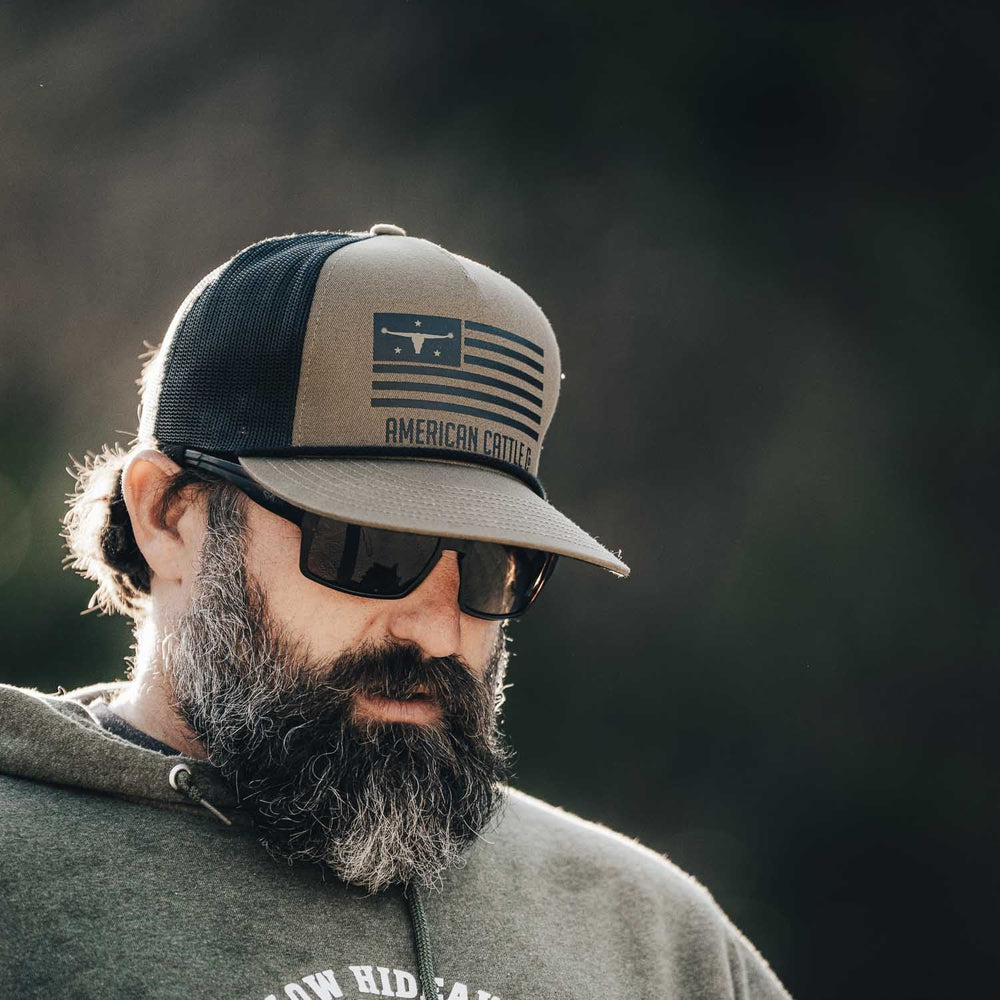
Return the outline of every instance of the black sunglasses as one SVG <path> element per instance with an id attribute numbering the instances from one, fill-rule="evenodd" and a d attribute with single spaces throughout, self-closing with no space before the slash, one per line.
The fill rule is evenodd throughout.
<path id="1" fill-rule="evenodd" d="M 303 510 L 275 496 L 251 479 L 237 462 L 192 449 L 183 450 L 182 464 L 233 484 L 262 507 L 296 524 L 301 529 L 300 570 L 307 578 L 335 590 L 357 596 L 379 599 L 399 599 L 414 591 L 433 570 L 444 550 L 457 552 L 460 580 L 457 602 L 463 613 L 486 620 L 510 619 L 525 614 L 553 572 L 558 557 L 554 554 L 534 549 L 477 540 L 441 537 L 365 526 L 329 518 Z"/>

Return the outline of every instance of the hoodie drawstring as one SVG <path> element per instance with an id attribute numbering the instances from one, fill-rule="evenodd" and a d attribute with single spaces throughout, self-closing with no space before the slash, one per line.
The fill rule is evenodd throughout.
<path id="1" fill-rule="evenodd" d="M 193 780 L 190 769 L 186 764 L 176 764 L 170 772 L 168 780 L 171 787 L 185 795 L 194 803 L 202 806 L 227 826 L 232 826 L 232 821 L 224 815 L 201 794 L 200 790 Z"/>
<path id="2" fill-rule="evenodd" d="M 429 931 L 422 898 L 417 883 L 409 883 L 403 887 L 403 894 L 407 903 L 410 920 L 413 931 L 418 973 L 423 997 L 427 1000 L 436 1000 L 437 990 Z M 232 826 L 232 822 L 204 797 L 192 777 L 190 768 L 184 764 L 176 764 L 170 772 L 168 780 L 171 787 L 185 795 L 190 801 L 203 807 L 228 826 Z"/>
<path id="3" fill-rule="evenodd" d="M 408 905 L 410 919 L 414 935 L 414 940 L 420 983 L 425 1000 L 436 1000 L 437 990 L 429 932 L 422 899 L 417 883 L 408 883 L 402 891 Z"/>

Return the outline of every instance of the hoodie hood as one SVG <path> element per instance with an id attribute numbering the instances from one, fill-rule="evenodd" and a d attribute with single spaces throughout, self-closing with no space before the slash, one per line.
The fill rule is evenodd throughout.
<path id="1" fill-rule="evenodd" d="M 167 806 L 197 809 L 185 791 L 171 785 L 170 772 L 180 763 L 185 764 L 203 797 L 220 809 L 236 810 L 236 796 L 213 765 L 183 755 L 169 756 L 131 744 L 101 727 L 89 708 L 101 701 L 111 701 L 124 686 L 124 682 L 88 686 L 57 696 L 0 683 L 0 773 L 137 800 L 148 800 Z"/>

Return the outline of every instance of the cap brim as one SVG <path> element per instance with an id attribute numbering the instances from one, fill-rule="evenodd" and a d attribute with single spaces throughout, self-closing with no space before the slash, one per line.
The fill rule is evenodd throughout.
<path id="1" fill-rule="evenodd" d="M 363 459 L 324 457 L 240 457 L 239 462 L 256 482 L 286 501 L 314 513 L 375 527 L 460 538 L 468 538 L 540 549 L 600 566 L 622 577 L 629 575 L 628 565 L 516 478 L 486 467 L 430 460 L 406 459 Z"/>

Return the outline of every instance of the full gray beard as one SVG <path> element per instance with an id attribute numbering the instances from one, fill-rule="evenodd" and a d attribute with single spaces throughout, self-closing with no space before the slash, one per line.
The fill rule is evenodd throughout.
<path id="1" fill-rule="evenodd" d="M 510 758 L 497 726 L 507 655 L 503 629 L 483 680 L 477 679 L 458 656 L 424 660 L 420 648 L 410 645 L 360 646 L 328 662 L 315 662 L 268 618 L 263 590 L 246 571 L 244 500 L 240 494 L 225 488 L 209 496 L 208 528 L 190 607 L 176 622 L 163 649 L 164 669 L 177 709 L 251 814 L 270 852 L 283 858 L 325 864 L 346 881 L 373 891 L 414 880 L 433 885 L 445 869 L 458 863 L 501 804 Z M 403 697 L 419 684 L 427 686 L 442 709 L 442 720 L 433 724 L 381 723 L 357 717 L 353 706 L 359 693 Z"/>

